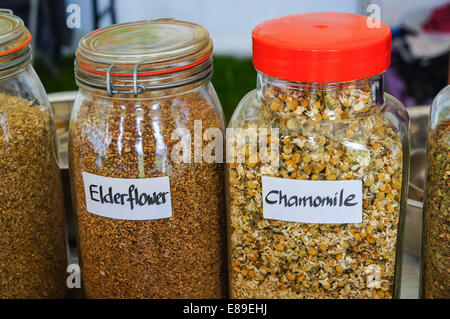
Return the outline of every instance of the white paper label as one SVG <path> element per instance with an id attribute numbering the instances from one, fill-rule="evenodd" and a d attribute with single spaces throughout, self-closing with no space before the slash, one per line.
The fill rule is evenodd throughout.
<path id="1" fill-rule="evenodd" d="M 338 181 L 311 181 L 288 179 L 262 176 L 262 183 L 263 217 L 267 219 L 271 219 L 294 222 L 329 224 L 356 223 L 362 222 L 362 181 L 358 180 Z"/>
<path id="2" fill-rule="evenodd" d="M 168 218 L 172 216 L 170 185 L 169 176 L 161 177 L 137 179 L 128 179 L 104 177 L 84 172 L 82 173 L 84 184 L 87 212 L 109 218 L 127 220 L 146 220 Z"/>

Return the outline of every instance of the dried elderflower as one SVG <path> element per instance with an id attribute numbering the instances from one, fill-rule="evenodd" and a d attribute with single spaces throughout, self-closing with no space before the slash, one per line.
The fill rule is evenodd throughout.
<path id="1" fill-rule="evenodd" d="M 166 98 L 144 100 L 137 103 L 132 99 L 115 99 L 107 100 L 110 106 L 105 107 L 105 98 L 89 95 L 85 96 L 77 114 L 77 120 L 71 123 L 70 139 L 72 180 L 77 211 L 80 254 L 86 295 L 90 298 L 219 298 L 225 295 L 225 252 L 223 186 L 223 163 L 174 163 L 170 155 L 179 140 L 171 138 L 173 130 L 180 126 L 185 127 L 190 133 L 194 131 L 194 120 L 201 119 L 204 130 L 211 127 L 224 129 L 221 118 L 207 100 L 196 92 L 179 95 L 176 99 Z M 83 178 L 83 172 L 111 178 L 144 178 L 169 176 L 172 217 L 150 220 L 128 220 L 102 217 L 87 210 Z M 156 122 L 164 123 L 159 129 Z"/>

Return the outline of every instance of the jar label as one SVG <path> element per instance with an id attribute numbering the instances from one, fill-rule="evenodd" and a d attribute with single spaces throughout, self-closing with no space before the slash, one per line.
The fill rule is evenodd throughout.
<path id="1" fill-rule="evenodd" d="M 362 181 L 358 180 L 334 181 L 309 181 L 262 176 L 262 184 L 263 218 L 270 219 L 294 222 L 329 224 L 356 223 L 362 222 Z"/>
<path id="2" fill-rule="evenodd" d="M 172 216 L 170 185 L 169 176 L 137 179 L 115 178 L 100 176 L 84 172 L 82 173 L 84 185 L 87 211 L 93 214 L 110 218 L 126 220 L 146 220 L 168 218 Z"/>

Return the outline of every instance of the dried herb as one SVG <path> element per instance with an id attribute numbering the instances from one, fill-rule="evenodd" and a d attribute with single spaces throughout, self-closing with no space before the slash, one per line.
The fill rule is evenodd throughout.
<path id="1" fill-rule="evenodd" d="M 394 291 L 397 241 L 402 185 L 403 149 L 401 140 L 374 102 L 369 86 L 344 86 L 333 89 L 294 89 L 267 85 L 262 88 L 262 97 L 254 106 L 255 120 L 243 121 L 243 128 L 254 127 L 267 128 L 276 127 L 280 129 L 279 144 L 279 161 L 274 163 L 231 163 L 228 168 L 229 194 L 229 213 L 231 292 L 232 298 L 392 298 Z M 363 207 L 362 224 L 312 224 L 263 219 L 261 175 L 304 180 L 363 180 Z M 269 145 L 259 145 L 259 151 L 268 149 Z M 248 154 L 248 147 L 240 151 Z"/>
<path id="2" fill-rule="evenodd" d="M 38 106 L 32 106 L 29 100 L 0 93 L 0 260 L 0 298 L 63 298 L 66 293 L 66 277 L 67 257 L 65 231 L 64 209 L 59 169 L 55 157 L 52 131 L 44 111 Z"/>
<path id="3" fill-rule="evenodd" d="M 78 226 L 79 246 L 85 292 L 88 298 L 220 298 L 225 296 L 226 288 L 225 228 L 223 172 L 223 164 L 191 163 L 174 163 L 171 158 L 172 149 L 179 140 L 170 138 L 176 128 L 187 128 L 193 137 L 194 120 L 202 120 L 203 130 L 212 127 L 223 129 L 222 116 L 197 89 L 188 93 L 175 95 L 164 92 L 173 97 L 158 98 L 162 92 L 146 93 L 135 100 L 133 96 L 125 95 L 112 99 L 88 93 L 84 96 L 70 130 L 70 164 Z M 142 178 L 169 176 L 172 202 L 172 218 L 139 221 L 106 218 L 87 212 L 82 172 L 117 178 Z"/>
<path id="4" fill-rule="evenodd" d="M 428 146 L 429 157 L 428 164 L 428 173 L 426 203 L 424 213 L 424 225 L 422 265 L 422 296 L 425 298 L 442 298 L 446 299 L 450 298 L 450 285 L 449 281 L 450 267 L 450 153 L 450 120 L 444 120 L 434 129 L 429 133 Z"/>

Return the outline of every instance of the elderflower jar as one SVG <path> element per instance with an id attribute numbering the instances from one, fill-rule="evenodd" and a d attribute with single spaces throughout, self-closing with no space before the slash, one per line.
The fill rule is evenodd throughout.
<path id="1" fill-rule="evenodd" d="M 344 13 L 306 13 L 286 16 L 263 22 L 253 30 L 253 63 L 257 71 L 257 89 L 247 94 L 238 105 L 229 124 L 232 130 L 227 142 L 228 161 L 226 169 L 230 292 L 232 298 L 391 298 L 399 296 L 400 250 L 408 180 L 408 131 L 409 119 L 405 108 L 398 100 L 383 92 L 383 73 L 390 65 L 391 30 L 381 22 L 379 28 L 369 28 L 363 16 Z"/>

